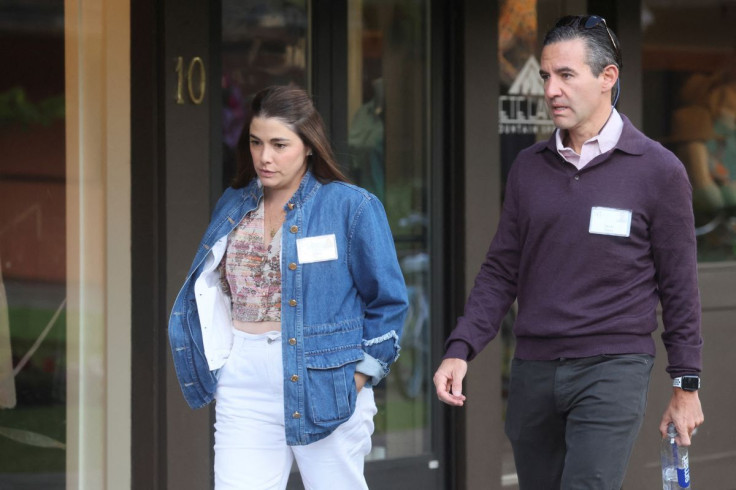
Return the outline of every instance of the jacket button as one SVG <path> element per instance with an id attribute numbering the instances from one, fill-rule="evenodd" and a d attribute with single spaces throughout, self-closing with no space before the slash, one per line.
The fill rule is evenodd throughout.
<path id="1" fill-rule="evenodd" d="M 289 302 L 289 305 L 293 307 L 295 307 L 297 305 L 297 301 L 295 299 L 291 299 Z"/>
<path id="2" fill-rule="evenodd" d="M 299 380 L 299 376 L 295 374 L 293 375 L 292 375 L 290 379 L 291 379 L 292 382 L 297 382 Z"/>
<path id="3" fill-rule="evenodd" d="M 301 415 L 298 411 L 295 411 L 292 416 L 292 418 L 297 419 L 298 419 L 302 416 Z"/>
<path id="4" fill-rule="evenodd" d="M 291 346 L 296 345 L 297 341 L 295 338 L 290 338 L 288 341 Z"/>
<path id="5" fill-rule="evenodd" d="M 297 269 L 297 264 L 292 262 L 288 265 L 289 269 L 293 271 Z"/>
<path id="6" fill-rule="evenodd" d="M 293 224 L 290 228 L 290 232 L 293 233 L 297 233 L 298 231 L 298 226 L 294 225 Z"/>
<path id="7" fill-rule="evenodd" d="M 287 206 L 289 210 L 293 210 L 294 208 L 294 204 L 290 202 L 287 205 Z"/>
<path id="8" fill-rule="evenodd" d="M 574 180 L 578 181 L 580 180 L 580 176 L 579 175 L 575 175 L 574 178 Z"/>

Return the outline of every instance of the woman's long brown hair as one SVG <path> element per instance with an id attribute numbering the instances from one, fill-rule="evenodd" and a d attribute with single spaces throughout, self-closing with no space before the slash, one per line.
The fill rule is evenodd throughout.
<path id="1" fill-rule="evenodd" d="M 326 134 L 324 123 L 308 94 L 302 89 L 293 85 L 286 86 L 270 86 L 258 92 L 252 100 L 250 114 L 242 131 L 237 146 L 237 172 L 231 187 L 238 188 L 245 187 L 256 175 L 250 151 L 250 123 L 254 117 L 279 119 L 300 137 L 305 146 L 312 150 L 312 155 L 308 157 L 309 168 L 315 177 L 322 183 L 333 181 L 350 182 L 338 166 L 331 146 Z"/>

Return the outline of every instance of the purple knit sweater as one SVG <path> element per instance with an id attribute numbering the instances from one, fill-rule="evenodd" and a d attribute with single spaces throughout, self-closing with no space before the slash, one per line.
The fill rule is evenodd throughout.
<path id="1" fill-rule="evenodd" d="M 700 300 L 697 285 L 697 265 L 690 183 L 683 165 L 672 153 L 637 130 L 625 116 L 622 136 L 613 150 L 595 158 L 580 171 L 562 159 L 556 151 L 554 138 L 522 150 L 510 170 L 501 221 L 457 325 L 446 342 L 446 356 L 471 360 L 496 336 L 503 317 L 514 300 L 518 298 L 518 314 L 515 325 L 516 357 L 527 360 L 547 360 L 611 354 L 639 353 L 656 354 L 652 333 L 658 328 L 657 307 L 661 301 L 664 330 L 662 337 L 668 353 L 668 371 L 672 377 L 701 372 Z M 591 208 L 597 206 L 632 211 L 629 237 L 590 234 Z"/>

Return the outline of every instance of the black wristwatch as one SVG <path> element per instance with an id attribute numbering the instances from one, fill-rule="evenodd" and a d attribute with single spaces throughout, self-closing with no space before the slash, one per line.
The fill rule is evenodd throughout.
<path id="1" fill-rule="evenodd" d="M 700 377 L 693 375 L 689 375 L 687 376 L 677 377 L 673 379 L 673 387 L 677 387 L 682 389 L 685 391 L 695 391 L 699 390 L 700 386 Z"/>

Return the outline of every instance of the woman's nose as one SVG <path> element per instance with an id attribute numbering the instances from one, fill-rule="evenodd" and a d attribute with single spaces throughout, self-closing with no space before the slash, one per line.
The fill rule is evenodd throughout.
<path id="1" fill-rule="evenodd" d="M 260 152 L 259 157 L 261 162 L 270 162 L 272 158 L 272 152 L 268 147 L 267 145 L 262 145 L 260 149 L 259 150 Z"/>

